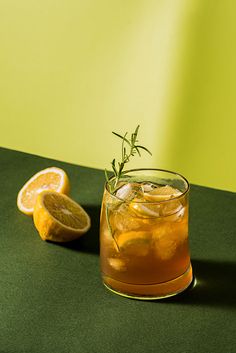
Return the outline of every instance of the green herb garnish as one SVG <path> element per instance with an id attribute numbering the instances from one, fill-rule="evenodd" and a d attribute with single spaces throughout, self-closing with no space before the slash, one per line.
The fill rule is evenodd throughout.
<path id="1" fill-rule="evenodd" d="M 145 147 L 139 144 L 138 143 L 138 139 L 137 139 L 139 128 L 141 126 L 138 125 L 135 130 L 135 132 L 131 134 L 130 139 L 128 136 L 128 132 L 126 132 L 123 136 L 115 132 L 112 132 L 114 135 L 122 139 L 122 152 L 121 161 L 116 163 L 116 159 L 113 159 L 111 163 L 114 175 L 114 178 L 110 179 L 108 175 L 106 168 L 105 171 L 105 176 L 110 189 L 110 193 L 114 193 L 115 191 L 119 181 L 124 174 L 125 173 L 124 168 L 125 166 L 129 161 L 132 155 L 133 157 L 137 152 L 141 158 L 141 154 L 140 149 L 144 150 L 150 154 L 151 155 L 153 154 Z"/>

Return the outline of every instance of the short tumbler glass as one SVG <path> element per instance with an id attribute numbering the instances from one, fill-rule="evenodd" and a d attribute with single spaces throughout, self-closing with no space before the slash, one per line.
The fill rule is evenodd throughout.
<path id="1" fill-rule="evenodd" d="M 110 193 L 110 185 L 115 182 L 114 176 L 105 185 L 101 211 L 100 228 L 100 260 L 103 284 L 109 289 L 117 294 L 138 299 L 159 299 L 175 295 L 186 289 L 192 281 L 192 269 L 190 259 L 188 230 L 189 182 L 182 176 L 174 172 L 158 169 L 138 169 L 125 172 L 120 180 L 115 193 Z"/>

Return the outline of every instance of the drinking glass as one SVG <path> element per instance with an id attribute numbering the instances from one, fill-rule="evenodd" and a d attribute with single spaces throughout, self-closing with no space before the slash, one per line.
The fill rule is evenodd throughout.
<path id="1" fill-rule="evenodd" d="M 116 186 L 114 176 L 105 185 L 101 210 L 100 229 L 100 259 L 102 279 L 105 286 L 111 291 L 123 296 L 140 299 L 159 299 L 175 295 L 183 291 L 189 286 L 193 279 L 189 248 L 188 233 L 189 185 L 187 179 L 177 173 L 159 169 L 134 169 L 124 173 Z M 111 187 L 115 187 L 115 191 L 111 192 Z"/>

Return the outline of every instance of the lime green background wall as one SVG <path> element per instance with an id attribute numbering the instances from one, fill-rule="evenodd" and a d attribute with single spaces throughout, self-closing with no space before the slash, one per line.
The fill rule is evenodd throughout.
<path id="1" fill-rule="evenodd" d="M 131 166 L 147 166 L 173 169 L 182 173 L 193 183 L 236 191 L 235 177 L 236 173 L 235 153 L 236 149 L 236 106 L 235 102 L 236 82 L 236 52 L 235 48 L 236 28 L 235 14 L 236 2 L 228 0 L 221 1 L 171 0 L 162 1 L 150 0 L 92 0 L 88 1 L 76 0 L 0 0 L 0 146 L 7 147 L 92 167 L 109 168 L 109 161 L 120 154 L 120 142 L 111 133 L 112 129 L 119 132 L 131 131 L 140 123 L 140 141 L 153 151 L 153 157 L 146 156 L 139 160 L 137 156 Z"/>

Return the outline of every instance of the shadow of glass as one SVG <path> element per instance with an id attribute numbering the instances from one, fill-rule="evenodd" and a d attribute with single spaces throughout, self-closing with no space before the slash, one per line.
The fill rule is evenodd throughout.
<path id="1" fill-rule="evenodd" d="M 236 268 L 236 263 L 232 262 L 227 262 L 196 259 L 191 259 L 195 280 L 195 284 L 190 286 L 188 289 L 174 297 L 162 299 L 161 302 L 176 304 L 182 304 L 214 306 L 226 307 L 231 309 L 236 307 L 236 284 L 235 280 Z M 100 209 L 100 205 L 94 206 L 89 206 L 84 206 L 91 218 L 91 227 L 87 234 L 76 240 L 68 243 L 57 244 L 75 251 L 85 252 L 97 255 L 99 255 L 99 229 Z"/>
<path id="2" fill-rule="evenodd" d="M 187 290 L 176 296 L 162 300 L 167 303 L 180 304 L 178 303 L 196 305 L 216 306 L 225 307 L 231 309 L 231 310 L 236 307 L 236 285 L 235 281 L 236 267 L 236 263 L 232 262 L 221 262 L 202 260 L 191 260 L 192 264 L 195 281 L 195 285 L 191 285 Z"/>

